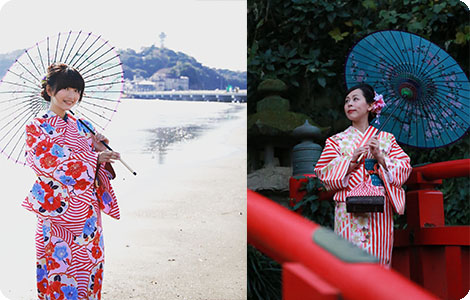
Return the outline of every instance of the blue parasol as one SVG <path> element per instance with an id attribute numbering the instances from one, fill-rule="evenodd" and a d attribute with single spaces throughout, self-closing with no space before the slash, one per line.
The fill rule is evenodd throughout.
<path id="1" fill-rule="evenodd" d="M 393 134 L 399 142 L 411 146 L 422 148 L 436 148 L 448 145 L 456 141 L 465 135 L 470 127 L 470 84 L 468 78 L 459 65 L 453 58 L 438 46 L 417 35 L 406 32 L 390 30 L 372 33 L 359 41 L 349 53 L 345 67 L 345 80 L 348 88 L 362 82 L 372 85 L 378 94 L 382 94 L 387 105 L 382 111 L 379 120 L 373 120 L 373 125 Z"/>

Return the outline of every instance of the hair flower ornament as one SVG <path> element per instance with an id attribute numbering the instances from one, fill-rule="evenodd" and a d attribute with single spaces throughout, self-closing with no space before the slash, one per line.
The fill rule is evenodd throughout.
<path id="1" fill-rule="evenodd" d="M 373 103 L 373 107 L 372 112 L 376 113 L 376 119 L 375 123 L 380 125 L 379 118 L 382 110 L 386 105 L 383 99 L 383 95 L 382 94 L 378 94 L 375 92 L 374 91 L 375 96 L 374 97 L 375 102 Z"/>
<path id="2" fill-rule="evenodd" d="M 48 81 L 47 76 L 47 75 L 43 77 L 41 81 L 41 86 L 45 86 L 47 83 L 47 79 Z"/>

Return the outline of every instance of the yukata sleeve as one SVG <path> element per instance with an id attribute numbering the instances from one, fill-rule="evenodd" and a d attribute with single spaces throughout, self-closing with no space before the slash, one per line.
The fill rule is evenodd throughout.
<path id="1" fill-rule="evenodd" d="M 325 143 L 325 147 L 316 165 L 314 170 L 318 178 L 322 181 L 325 186 L 327 190 L 333 190 L 331 191 L 341 190 L 347 188 L 348 184 L 348 180 L 349 176 L 346 175 L 349 165 L 351 161 L 351 157 L 341 155 L 339 149 L 339 145 L 332 138 L 328 138 Z"/>
<path id="2" fill-rule="evenodd" d="M 395 211 L 399 214 L 403 214 L 405 209 L 405 193 L 402 186 L 407 180 L 412 170 L 409 157 L 401 148 L 396 141 L 395 137 L 391 133 L 389 137 L 390 141 L 389 152 L 383 152 L 388 171 L 387 172 L 383 166 L 380 166 L 379 173 L 383 180 L 387 193 L 389 196 Z"/>
<path id="3" fill-rule="evenodd" d="M 39 177 L 46 177 L 62 183 L 77 194 L 87 189 L 93 183 L 98 161 L 98 153 L 91 151 L 74 151 L 65 146 L 61 146 L 53 140 L 53 136 L 57 134 L 54 128 L 46 126 L 38 120 L 34 118 L 26 127 L 26 160 L 28 164 Z M 50 132 L 46 133 L 47 129 Z"/>
<path id="4" fill-rule="evenodd" d="M 100 209 L 106 214 L 116 219 L 120 219 L 120 212 L 118 202 L 111 184 L 110 180 L 115 178 L 116 175 L 112 166 L 110 163 L 102 163 L 97 165 L 95 176 L 95 182 L 96 194 L 98 201 Z M 82 134 L 87 138 L 91 147 L 93 145 L 92 138 L 92 133 L 88 129 L 81 125 L 81 124 L 78 120 L 77 123 L 78 127 Z M 86 123 L 89 128 L 90 129 L 95 132 L 95 130 L 91 124 L 85 120 L 81 120 Z"/>

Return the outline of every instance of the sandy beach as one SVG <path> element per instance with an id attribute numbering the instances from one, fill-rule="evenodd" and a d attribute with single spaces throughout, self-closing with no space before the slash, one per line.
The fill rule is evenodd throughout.
<path id="1" fill-rule="evenodd" d="M 103 215 L 106 260 L 102 299 L 246 299 L 246 104 L 233 104 L 205 103 L 203 117 L 197 119 L 197 103 L 186 104 L 193 119 L 187 123 L 211 123 L 200 130 L 197 137 L 177 140 L 165 149 L 163 159 L 156 151 L 145 151 L 149 133 L 145 131 L 154 118 L 164 118 L 165 111 L 146 101 L 121 103 L 118 113 L 105 133 L 116 150 L 121 150 L 122 157 L 139 173 L 135 177 L 121 165 L 114 164 L 118 175 L 113 184 L 120 204 L 122 219 L 117 221 Z M 8 165 L 15 174 L 2 182 L 13 186 L 6 208 L 12 214 L 0 223 L 1 234 L 9 241 L 0 254 L 9 257 L 0 276 L 0 289 L 10 300 L 35 299 L 34 245 L 33 241 L 35 217 L 21 208 L 19 204 L 32 184 L 34 176 L 31 171 L 25 168 L 11 167 L 11 163 L 3 159 L 0 166 Z M 168 116 L 169 122 L 178 123 L 178 116 Z M 139 112 L 141 118 L 135 118 L 135 111 Z M 180 120 L 187 119 L 189 115 L 182 115 Z"/>

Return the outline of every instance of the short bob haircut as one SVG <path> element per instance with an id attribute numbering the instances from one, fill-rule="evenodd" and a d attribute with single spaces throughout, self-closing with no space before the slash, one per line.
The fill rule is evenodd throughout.
<path id="1" fill-rule="evenodd" d="M 42 87 L 41 96 L 49 103 L 51 99 L 47 92 L 47 85 L 49 85 L 54 95 L 62 89 L 70 88 L 74 88 L 78 90 L 80 94 L 79 101 L 82 99 L 85 86 L 84 80 L 80 73 L 74 68 L 67 65 L 63 63 L 52 63 L 48 68 L 48 72 L 46 77 L 42 82 Z"/>
<path id="2" fill-rule="evenodd" d="M 375 93 L 374 89 L 371 85 L 364 83 L 360 83 L 348 89 L 346 93 L 345 97 L 354 90 L 359 89 L 361 90 L 363 95 L 365 99 L 368 104 L 371 104 L 375 102 L 374 97 L 375 97 Z M 376 113 L 372 112 L 369 112 L 368 119 L 369 123 L 370 122 L 376 117 Z"/>

